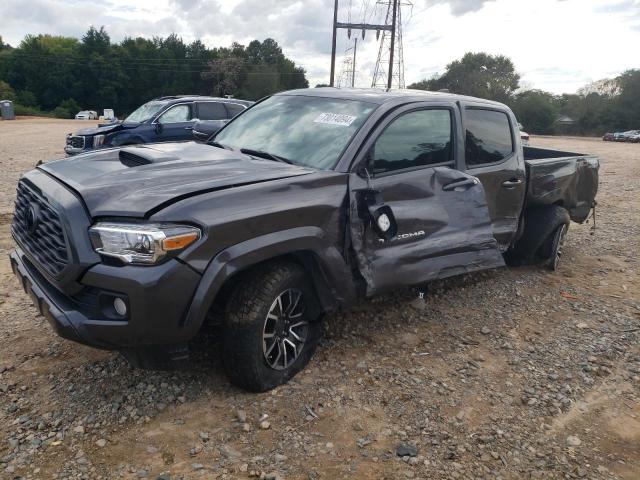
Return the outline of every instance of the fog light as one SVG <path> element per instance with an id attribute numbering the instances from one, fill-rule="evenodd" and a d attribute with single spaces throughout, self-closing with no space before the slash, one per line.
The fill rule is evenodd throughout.
<path id="1" fill-rule="evenodd" d="M 127 307 L 125 301 L 122 299 L 118 297 L 114 299 L 113 306 L 117 314 L 121 316 L 126 316 L 127 312 Z"/>

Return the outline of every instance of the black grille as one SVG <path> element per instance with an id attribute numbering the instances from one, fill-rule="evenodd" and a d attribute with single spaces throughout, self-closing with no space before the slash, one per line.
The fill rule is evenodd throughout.
<path id="1" fill-rule="evenodd" d="M 68 264 L 68 253 L 64 234 L 59 216 L 49 203 L 34 190 L 21 181 L 18 186 L 14 217 L 12 225 L 12 233 L 21 246 L 37 260 L 44 269 L 54 277 L 60 274 Z"/>
<path id="2" fill-rule="evenodd" d="M 85 145 L 85 137 L 81 136 L 69 136 L 71 137 L 67 137 L 67 145 L 68 145 L 74 148 L 80 149 L 84 149 Z"/>

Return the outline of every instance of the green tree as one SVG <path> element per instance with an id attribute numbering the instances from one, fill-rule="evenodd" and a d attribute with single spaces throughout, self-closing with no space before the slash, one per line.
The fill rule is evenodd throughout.
<path id="1" fill-rule="evenodd" d="M 626 129 L 640 129 L 640 69 L 625 71 L 619 78 L 619 83 L 621 88 L 620 95 L 615 98 L 613 107 L 620 118 L 619 122 L 620 126 Z"/>
<path id="2" fill-rule="evenodd" d="M 100 110 L 113 107 L 119 116 L 124 116 L 148 100 L 166 95 L 193 94 L 234 95 L 241 98 L 256 99 L 277 91 L 308 86 L 305 71 L 284 55 L 280 46 L 272 39 L 251 42 L 248 47 L 235 43 L 228 47 L 208 48 L 199 40 L 186 44 L 176 34 L 151 39 L 139 38 L 125 38 L 121 43 L 113 43 L 104 27 L 98 28 L 91 26 L 81 39 L 47 35 L 27 35 L 17 48 L 0 48 L 0 79 L 6 83 L 24 106 L 34 106 L 66 116 L 64 101 L 71 98 L 78 101 L 72 110 L 85 109 Z"/>
<path id="3" fill-rule="evenodd" d="M 0 80 L 0 100 L 8 100 L 15 101 L 16 99 L 16 95 L 14 90 L 7 82 Z"/>
<path id="4" fill-rule="evenodd" d="M 12 48 L 9 44 L 5 44 L 1 35 L 0 36 L 0 51 L 5 50 L 9 50 Z"/>
<path id="5" fill-rule="evenodd" d="M 27 107 L 37 107 L 37 100 L 34 94 L 28 90 L 24 90 L 17 93 L 16 101 L 21 105 Z"/>
<path id="6" fill-rule="evenodd" d="M 550 93 L 539 90 L 528 90 L 517 94 L 509 103 L 518 120 L 529 133 L 544 134 L 550 134 L 554 132 L 554 127 L 558 114 L 558 107 L 556 98 Z"/>
<path id="7" fill-rule="evenodd" d="M 428 80 L 424 80 L 408 87 L 412 88 L 436 90 L 447 89 L 453 93 L 473 96 L 503 102 L 507 102 L 518 88 L 520 77 L 516 72 L 514 65 L 510 59 L 501 55 L 494 56 L 486 53 L 466 53 L 460 60 L 456 60 L 447 65 L 445 73 Z"/>

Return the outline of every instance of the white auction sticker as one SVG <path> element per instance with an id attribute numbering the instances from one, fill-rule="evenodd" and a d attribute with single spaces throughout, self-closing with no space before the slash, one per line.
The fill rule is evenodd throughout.
<path id="1" fill-rule="evenodd" d="M 344 114 L 328 113 L 321 113 L 314 121 L 314 123 L 318 123 L 334 125 L 343 126 L 350 126 L 358 117 Z"/>

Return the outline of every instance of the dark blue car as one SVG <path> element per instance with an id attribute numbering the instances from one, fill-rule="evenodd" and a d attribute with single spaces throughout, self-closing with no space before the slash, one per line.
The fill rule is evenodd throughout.
<path id="1" fill-rule="evenodd" d="M 194 124 L 207 124 L 208 128 L 219 129 L 229 120 L 249 107 L 253 102 L 235 99 L 198 96 L 169 96 L 155 99 L 141 106 L 121 122 L 83 129 L 67 136 L 65 150 L 67 154 L 71 155 L 96 149 L 136 144 L 188 140 L 193 140 Z"/>

